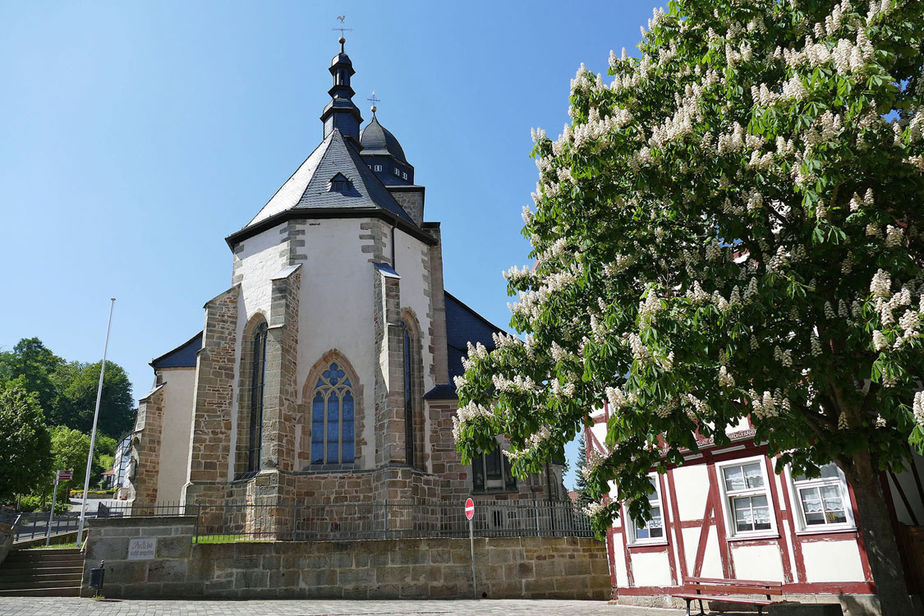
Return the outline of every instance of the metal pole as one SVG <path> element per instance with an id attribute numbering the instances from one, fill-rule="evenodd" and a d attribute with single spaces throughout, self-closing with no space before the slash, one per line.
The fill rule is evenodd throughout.
<path id="1" fill-rule="evenodd" d="M 51 529 L 54 515 L 54 511 L 56 504 L 56 493 L 58 485 L 59 479 L 59 471 L 56 470 L 53 491 L 53 498 L 51 510 L 49 514 L 48 528 L 46 534 L 46 540 L 45 544 L 47 548 L 50 544 Z"/>
<path id="2" fill-rule="evenodd" d="M 114 296 L 111 300 L 109 317 L 107 325 L 107 330 L 102 361 L 92 429 L 90 447 L 88 454 L 80 516 L 79 520 L 77 536 L 77 545 L 79 550 L 82 542 L 82 536 L 85 520 L 87 495 L 95 444 L 96 432 L 100 407 L 103 384 L 110 331 L 115 299 Z"/>
<path id="3" fill-rule="evenodd" d="M 474 599 L 478 599 L 477 590 L 475 568 L 474 546 L 473 535 L 473 523 L 472 519 L 468 519 L 469 527 L 470 540 L 471 558 L 472 576 L 473 588 L 473 595 Z"/>

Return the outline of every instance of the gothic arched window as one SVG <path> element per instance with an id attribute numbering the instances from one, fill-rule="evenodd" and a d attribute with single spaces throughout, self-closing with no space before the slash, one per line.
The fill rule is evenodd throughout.
<path id="1" fill-rule="evenodd" d="M 332 363 L 318 378 L 312 399 L 311 464 L 345 464 L 353 462 L 355 453 L 354 422 L 354 403 L 353 386 L 343 369 L 336 363 Z"/>
<path id="2" fill-rule="evenodd" d="M 415 442 L 414 435 L 414 376 L 415 363 L 412 359 L 412 350 L 410 333 L 406 324 L 403 320 L 401 324 L 403 331 L 404 391 L 405 427 L 406 462 L 409 466 L 414 466 L 414 446 Z"/>
<path id="3" fill-rule="evenodd" d="M 252 336 L 252 356 L 250 390 L 250 416 L 248 442 L 248 472 L 258 471 L 260 467 L 264 403 L 265 368 L 267 333 L 267 324 L 264 322 L 259 325 Z"/>

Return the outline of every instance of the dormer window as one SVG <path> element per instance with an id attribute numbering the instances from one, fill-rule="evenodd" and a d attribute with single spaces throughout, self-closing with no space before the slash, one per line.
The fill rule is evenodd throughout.
<path id="1" fill-rule="evenodd" d="M 339 172 L 329 180 L 328 192 L 338 192 L 343 194 L 351 189 L 351 184 L 348 178 Z"/>
<path id="2" fill-rule="evenodd" d="M 381 172 L 383 168 L 382 165 L 378 164 L 376 164 L 374 168 L 374 171 L 379 172 Z"/>
<path id="3" fill-rule="evenodd" d="M 400 171 L 397 167 L 395 168 L 394 169 L 394 175 L 401 177 L 400 176 Z"/>

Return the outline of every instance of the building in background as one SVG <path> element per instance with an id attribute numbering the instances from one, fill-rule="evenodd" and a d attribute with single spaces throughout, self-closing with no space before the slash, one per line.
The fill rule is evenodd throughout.
<path id="1" fill-rule="evenodd" d="M 498 449 L 464 466 L 452 438 L 452 419 L 459 407 L 452 378 L 460 374 L 467 345 L 480 343 L 491 349 L 497 328 L 444 289 L 440 224 L 424 221 L 425 192 L 396 137 L 379 123 L 374 106 L 372 120 L 363 128 L 350 83 L 355 70 L 342 46 L 331 62 L 331 99 L 321 114 L 324 139 L 249 223 L 225 239 L 233 255 L 232 287 L 205 303 L 204 331 L 150 363 L 155 371 L 155 388 L 142 399 L 131 441 L 130 490 L 125 494 L 137 508 L 175 502 L 215 506 L 288 503 L 461 502 L 471 494 L 498 499 L 566 500 L 560 465 L 549 465 L 543 474 L 516 481 Z"/>
<path id="2" fill-rule="evenodd" d="M 615 597 L 632 603 L 658 597 L 667 602 L 671 593 L 691 591 L 688 578 L 715 578 L 782 582 L 785 599 L 803 595 L 867 595 L 875 593 L 868 558 L 856 521 L 856 506 L 853 489 L 835 464 L 824 466 L 818 479 L 794 475 L 787 467 L 781 475 L 774 472 L 775 460 L 766 456 L 766 447 L 753 440 L 755 432 L 746 418 L 735 429 L 727 432 L 732 444 L 717 449 L 709 438 L 700 442 L 700 452 L 686 454 L 683 466 L 670 466 L 663 476 L 651 470 L 651 522 L 641 527 L 628 517 L 625 509 L 606 534 L 610 572 Z M 924 490 L 921 479 L 924 474 L 924 457 L 913 455 L 912 466 L 901 474 L 883 473 L 882 479 L 891 507 L 911 593 L 922 593 L 922 554 L 924 550 Z M 589 451 L 606 453 L 605 436 L 609 410 L 607 405 L 594 415 L 595 424 L 584 431 Z M 617 497 L 615 485 L 610 497 Z"/>

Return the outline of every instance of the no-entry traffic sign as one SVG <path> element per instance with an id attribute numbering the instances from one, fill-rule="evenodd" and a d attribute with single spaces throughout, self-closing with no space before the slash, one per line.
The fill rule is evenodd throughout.
<path id="1" fill-rule="evenodd" d="M 468 498 L 465 503 L 465 515 L 468 520 L 472 520 L 474 516 L 474 512 L 475 508 L 474 506 L 474 502 L 472 498 Z"/>

